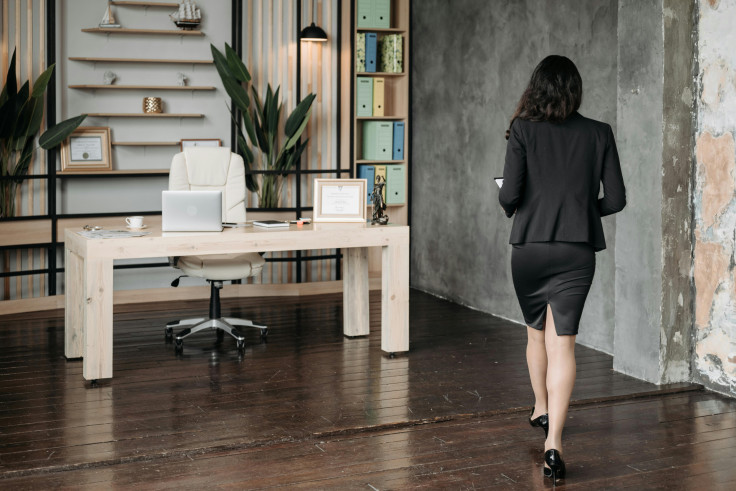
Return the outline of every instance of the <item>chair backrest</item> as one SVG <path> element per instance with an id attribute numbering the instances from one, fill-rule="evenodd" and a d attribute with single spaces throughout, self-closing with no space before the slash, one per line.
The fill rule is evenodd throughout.
<path id="1" fill-rule="evenodd" d="M 223 199 L 222 214 L 222 222 L 244 222 L 246 218 L 245 198 L 246 194 L 244 164 L 242 158 L 225 147 L 190 147 L 173 157 L 169 178 L 169 190 L 221 190 Z"/>

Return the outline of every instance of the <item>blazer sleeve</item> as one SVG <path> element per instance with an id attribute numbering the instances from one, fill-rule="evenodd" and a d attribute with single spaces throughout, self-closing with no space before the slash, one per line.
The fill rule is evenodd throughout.
<path id="1" fill-rule="evenodd" d="M 601 178 L 603 188 L 604 196 L 598 200 L 599 209 L 601 217 L 616 213 L 622 210 L 626 204 L 626 192 L 621 170 L 619 158 L 615 141 L 612 130 L 609 125 L 606 148 L 603 159 Z"/>
<path id="2" fill-rule="evenodd" d="M 519 124 L 515 121 L 511 126 L 510 134 L 507 146 L 503 176 L 503 184 L 499 192 L 499 202 L 503 208 L 508 218 L 513 216 L 523 195 L 526 172 L 526 150 L 523 139 L 523 135 Z"/>

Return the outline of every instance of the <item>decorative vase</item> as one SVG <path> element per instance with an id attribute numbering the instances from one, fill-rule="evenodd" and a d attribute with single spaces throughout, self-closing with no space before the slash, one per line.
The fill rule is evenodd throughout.
<path id="1" fill-rule="evenodd" d="M 159 97 L 144 97 L 143 100 L 143 113 L 163 113 L 163 108 L 162 99 Z"/>

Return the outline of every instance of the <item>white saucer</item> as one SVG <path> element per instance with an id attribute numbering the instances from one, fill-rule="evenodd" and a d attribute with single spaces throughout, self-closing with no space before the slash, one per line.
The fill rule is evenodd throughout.
<path id="1" fill-rule="evenodd" d="M 132 231 L 141 230 L 148 228 L 148 225 L 145 225 L 145 224 L 140 227 L 138 227 L 126 226 L 127 229 Z"/>

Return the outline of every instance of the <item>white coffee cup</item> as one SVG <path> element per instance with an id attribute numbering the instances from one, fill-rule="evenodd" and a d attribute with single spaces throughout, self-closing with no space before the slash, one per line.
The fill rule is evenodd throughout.
<path id="1" fill-rule="evenodd" d="M 131 216 L 125 218 L 126 223 L 127 223 L 130 228 L 142 228 L 143 226 L 143 216 Z"/>

